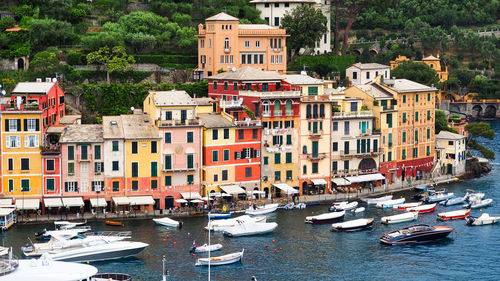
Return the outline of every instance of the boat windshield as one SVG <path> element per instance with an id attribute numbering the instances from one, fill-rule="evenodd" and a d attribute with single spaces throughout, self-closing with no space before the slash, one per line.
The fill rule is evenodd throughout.
<path id="1" fill-rule="evenodd" d="M 415 225 L 408 227 L 408 229 L 411 232 L 415 232 L 426 231 L 433 230 L 433 227 L 432 227 L 428 225 Z"/>

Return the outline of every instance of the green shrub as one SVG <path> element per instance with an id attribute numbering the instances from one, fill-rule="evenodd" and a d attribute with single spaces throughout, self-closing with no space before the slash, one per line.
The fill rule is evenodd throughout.
<path id="1" fill-rule="evenodd" d="M 87 63 L 83 60 L 86 60 L 86 56 L 79 52 L 68 52 L 66 56 L 66 62 L 70 65 L 84 65 Z"/>
<path id="2" fill-rule="evenodd" d="M 346 55 L 342 56 L 328 55 L 321 55 L 317 56 L 295 56 L 292 61 L 288 66 L 288 70 L 293 71 L 301 71 L 304 66 L 308 69 L 314 69 L 318 64 L 322 64 L 327 65 L 333 69 L 340 71 L 341 77 L 345 77 L 345 69 L 349 66 L 355 63 L 355 56 Z"/>

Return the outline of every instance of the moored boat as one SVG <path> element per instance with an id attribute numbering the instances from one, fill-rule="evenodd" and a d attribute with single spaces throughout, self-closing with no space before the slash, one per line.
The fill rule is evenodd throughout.
<path id="1" fill-rule="evenodd" d="M 267 204 L 263 206 L 258 206 L 254 205 L 247 209 L 246 209 L 245 213 L 249 215 L 261 215 L 269 213 L 276 211 L 279 205 L 280 204 L 274 203 L 276 204 Z"/>
<path id="2" fill-rule="evenodd" d="M 205 244 L 201 246 L 193 245 L 190 250 L 190 253 L 200 253 L 216 251 L 222 249 L 223 246 L 220 244 L 215 244 L 207 245 L 209 244 Z"/>
<path id="3" fill-rule="evenodd" d="M 427 213 L 435 211 L 436 207 L 436 203 L 432 203 L 434 204 L 429 204 L 417 206 L 418 207 L 407 208 L 406 211 L 410 212 Z"/>
<path id="4" fill-rule="evenodd" d="M 304 209 L 306 208 L 306 204 L 304 203 L 299 203 L 295 205 L 294 208 L 299 209 Z"/>
<path id="5" fill-rule="evenodd" d="M 470 216 L 465 219 L 466 220 L 466 224 L 470 226 L 477 226 L 493 224 L 497 223 L 500 218 L 499 216 L 489 216 L 489 214 L 487 213 L 483 213 L 480 217 L 476 217 Z"/>
<path id="6" fill-rule="evenodd" d="M 165 218 L 153 219 L 153 220 L 155 223 L 163 226 L 176 227 L 177 227 L 181 228 L 183 224 L 181 221 L 176 221 L 167 217 L 163 217 Z"/>
<path id="7" fill-rule="evenodd" d="M 404 210 L 406 210 L 408 208 L 418 207 L 418 206 L 422 205 L 422 202 L 414 202 L 410 203 L 407 203 L 396 205 L 393 206 L 393 209 Z"/>
<path id="8" fill-rule="evenodd" d="M 107 225 L 114 226 L 122 226 L 123 228 L 124 224 L 123 223 L 116 221 L 107 220 L 106 222 L 105 220 L 105 224 Z"/>
<path id="9" fill-rule="evenodd" d="M 398 198 L 400 199 L 396 199 L 385 201 L 380 202 L 376 204 L 376 207 L 381 208 L 391 208 L 395 205 L 403 204 L 405 202 L 405 198 Z"/>
<path id="10" fill-rule="evenodd" d="M 462 203 L 465 202 L 468 197 L 466 194 L 464 197 L 462 197 L 450 198 L 444 201 L 442 201 L 438 204 L 445 206 L 448 206 L 457 205 Z"/>
<path id="11" fill-rule="evenodd" d="M 406 222 L 410 221 L 415 220 L 418 218 L 418 212 L 408 212 L 400 214 L 391 216 L 386 216 L 381 218 L 381 223 L 388 224 L 392 224 Z"/>
<path id="12" fill-rule="evenodd" d="M 363 207 L 359 207 L 361 208 L 356 208 L 354 211 L 354 213 L 360 213 L 365 211 L 365 208 Z"/>
<path id="13" fill-rule="evenodd" d="M 415 186 L 411 188 L 414 191 L 424 192 L 430 190 L 434 189 L 433 188 L 433 185 L 417 185 L 419 186 Z"/>
<path id="14" fill-rule="evenodd" d="M 274 222 L 268 223 L 245 222 L 241 222 L 236 225 L 224 229 L 222 233 L 226 236 L 233 237 L 247 236 L 264 234 L 269 233 L 273 231 L 277 228 L 278 224 Z"/>
<path id="15" fill-rule="evenodd" d="M 347 201 L 343 201 L 345 202 L 334 203 L 330 206 L 329 211 L 332 212 L 339 212 L 339 211 L 355 209 L 358 205 L 358 203 L 359 202 L 355 201 L 348 203 Z"/>
<path id="16" fill-rule="evenodd" d="M 305 219 L 305 223 L 316 224 L 320 224 L 337 222 L 343 219 L 344 215 L 345 215 L 345 211 L 342 211 L 338 212 L 331 212 L 318 215 L 314 216 L 307 216 Z"/>
<path id="17" fill-rule="evenodd" d="M 446 200 L 454 197 L 454 193 L 450 192 L 446 193 L 442 193 L 438 192 L 424 198 L 423 201 L 430 203 L 445 201 Z"/>
<path id="18" fill-rule="evenodd" d="M 433 241 L 445 238 L 453 231 L 453 227 L 439 226 L 431 226 L 423 224 L 419 224 L 398 230 L 397 230 L 386 233 L 379 238 L 379 241 L 384 244 L 391 245 L 397 244 L 418 243 Z"/>
<path id="19" fill-rule="evenodd" d="M 493 201 L 493 199 L 487 198 L 489 199 L 471 201 L 469 204 L 464 204 L 463 207 L 468 208 L 474 209 L 478 208 L 482 208 L 487 207 L 491 205 Z"/>
<path id="20" fill-rule="evenodd" d="M 362 219 L 352 220 L 350 221 L 332 224 L 332 228 L 331 226 L 332 231 L 347 232 L 358 231 L 366 229 L 372 227 L 374 219 L 375 218 L 364 218 Z"/>
<path id="21" fill-rule="evenodd" d="M 207 217 L 210 219 L 226 219 L 231 217 L 232 213 L 233 212 L 228 212 L 230 213 L 211 213 L 207 214 Z"/>
<path id="22" fill-rule="evenodd" d="M 462 210 L 457 210 L 448 212 L 438 213 L 437 215 L 438 219 L 442 220 L 446 220 L 459 219 L 465 218 L 469 216 L 471 209 L 460 209 Z"/>
<path id="23" fill-rule="evenodd" d="M 205 228 L 206 230 L 217 231 L 222 231 L 228 227 L 232 227 L 236 225 L 241 222 L 247 222 L 264 223 L 268 220 L 266 216 L 254 216 L 244 215 L 234 218 L 217 220 L 215 221 L 211 221 Z M 210 225 L 210 230 L 209 228 Z"/>
<path id="24" fill-rule="evenodd" d="M 244 248 L 242 251 L 221 256 L 206 258 L 198 258 L 196 261 L 195 265 L 198 266 L 208 266 L 210 263 L 210 266 L 214 266 L 230 264 L 238 262 L 240 262 L 242 258 L 244 253 Z"/>
<path id="25" fill-rule="evenodd" d="M 378 203 L 381 202 L 391 200 L 393 197 L 393 195 L 387 195 L 385 196 L 384 196 L 376 198 L 361 198 L 360 200 L 365 202 L 369 205 L 373 205 Z"/>

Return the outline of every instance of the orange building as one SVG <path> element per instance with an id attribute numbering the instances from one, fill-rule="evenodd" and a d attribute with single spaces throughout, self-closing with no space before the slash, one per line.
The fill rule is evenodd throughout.
<path id="1" fill-rule="evenodd" d="M 239 24 L 239 19 L 224 13 L 220 13 L 216 15 L 206 19 L 205 28 L 203 24 L 198 25 L 198 68 L 195 72 L 195 79 L 203 80 L 206 77 L 214 75 L 221 71 L 227 71 L 233 68 L 239 68 L 245 66 L 251 66 L 265 70 L 275 70 L 282 74 L 286 72 L 287 65 L 286 48 L 286 30 L 263 24 Z"/>

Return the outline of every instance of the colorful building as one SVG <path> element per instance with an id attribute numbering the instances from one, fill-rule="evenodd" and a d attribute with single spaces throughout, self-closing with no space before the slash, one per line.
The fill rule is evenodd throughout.
<path id="1" fill-rule="evenodd" d="M 103 116 L 102 120 L 103 136 L 103 145 L 106 157 L 104 157 L 104 181 L 107 200 L 109 201 L 114 197 L 125 196 L 125 142 L 123 122 L 121 116 Z"/>
<path id="2" fill-rule="evenodd" d="M 465 173 L 466 153 L 466 146 L 465 141 L 466 137 L 462 135 L 453 133 L 446 131 L 442 131 L 435 137 L 436 141 L 436 167 L 440 175 L 460 175 Z"/>
<path id="3" fill-rule="evenodd" d="M 441 63 L 439 55 L 436 57 L 432 55 L 428 55 L 430 56 L 425 57 L 420 61 L 413 61 L 416 62 L 422 62 L 426 64 L 432 69 L 434 69 L 437 73 L 441 82 L 448 80 L 448 74 L 449 76 L 448 68 L 447 64 L 444 69 L 441 67 Z M 406 61 L 407 61 L 411 60 L 405 56 L 399 55 L 395 60 L 391 61 L 390 62 L 390 68 L 393 69 L 397 67 L 399 63 Z"/>
<path id="4" fill-rule="evenodd" d="M 377 76 L 382 75 L 386 79 L 391 78 L 390 73 L 391 68 L 388 66 L 376 63 L 357 63 L 352 65 L 346 69 L 346 76 L 349 80 L 352 85 L 361 85 L 369 83 L 375 81 Z"/>
<path id="5" fill-rule="evenodd" d="M 286 30 L 271 26 L 262 24 L 239 24 L 239 19 L 224 13 L 220 13 L 206 19 L 205 24 L 199 24 L 198 29 L 198 67 L 195 71 L 195 79 L 202 80 L 219 72 L 250 65 L 260 69 L 277 71 L 280 73 L 285 73 L 287 64 L 286 39 L 289 35 L 286 34 Z"/>

